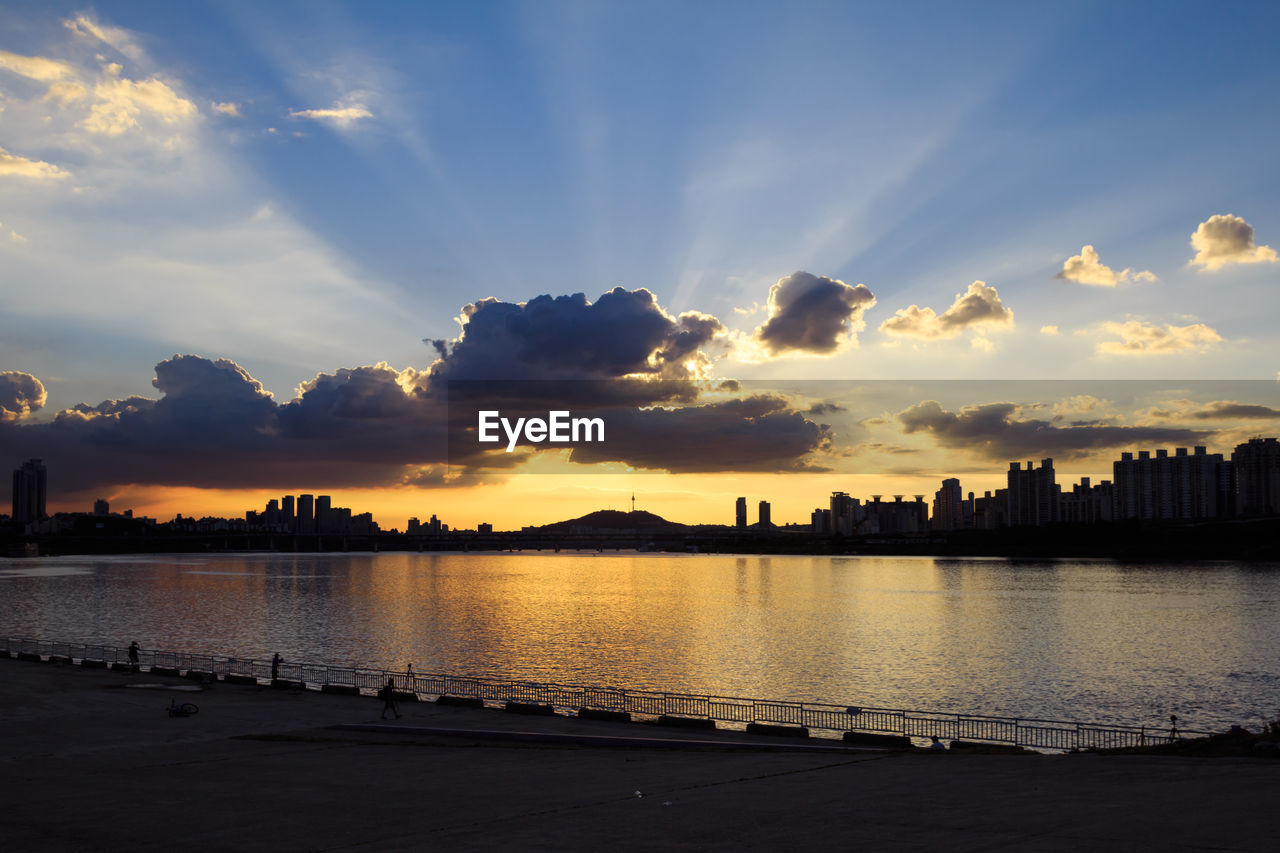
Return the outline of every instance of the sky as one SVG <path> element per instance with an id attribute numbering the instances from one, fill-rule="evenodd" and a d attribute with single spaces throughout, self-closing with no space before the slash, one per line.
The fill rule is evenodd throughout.
<path id="1" fill-rule="evenodd" d="M 680 522 L 729 522 L 735 495 L 774 500 L 774 521 L 801 521 L 833 491 L 932 494 L 942 476 L 960 475 L 966 491 L 998 488 L 1009 460 L 1054 456 L 1065 473 L 1102 479 L 1120 450 L 1202 444 L 1219 453 L 1251 435 L 1278 435 L 1280 190 L 1276 3 L 858 3 L 854 2 L 78 3 L 0 1 L 0 464 L 42 457 L 50 469 L 50 510 L 88 510 L 97 496 L 146 515 L 238 515 L 282 494 L 323 493 L 392 527 L 434 513 L 455 526 L 540 524 L 630 502 Z M 496 379 L 526 381 L 542 395 L 496 398 L 493 406 L 597 404 L 614 425 L 604 446 L 495 452 L 459 448 L 466 435 L 447 387 Z"/>

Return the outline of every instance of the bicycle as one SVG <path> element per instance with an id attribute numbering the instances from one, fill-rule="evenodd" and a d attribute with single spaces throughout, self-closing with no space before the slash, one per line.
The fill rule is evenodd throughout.
<path id="1" fill-rule="evenodd" d="M 178 703 L 172 699 L 166 711 L 170 717 L 186 717 L 194 715 L 198 713 L 199 709 L 197 705 L 190 702 Z"/>

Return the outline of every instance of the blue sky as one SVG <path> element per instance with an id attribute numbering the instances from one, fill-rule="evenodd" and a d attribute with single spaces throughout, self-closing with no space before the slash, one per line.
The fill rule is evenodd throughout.
<path id="1" fill-rule="evenodd" d="M 1276 163 L 1279 6 L 1273 3 L 294 3 L 0 2 L 0 369 L 37 376 L 49 395 L 36 421 L 78 403 L 154 395 L 153 366 L 179 352 L 235 361 L 283 402 L 316 373 L 379 363 L 426 370 L 437 353 L 422 340 L 456 338 L 460 308 L 488 296 L 519 304 L 537 296 L 648 288 L 665 311 L 714 314 L 726 328 L 711 372 L 741 378 L 1276 378 L 1280 365 L 1274 306 L 1280 267 L 1280 168 Z M 770 286 L 799 270 L 870 289 L 875 301 L 849 316 L 838 346 L 821 351 L 762 349 L 757 331 L 770 315 Z M 965 292 L 996 308 L 974 323 L 946 310 Z M 1193 266 L 1192 234 L 1217 215 L 1221 229 L 1204 231 L 1209 260 Z M 1061 277 L 1073 256 L 1086 273 Z M 931 312 L 893 321 L 912 305 Z"/>

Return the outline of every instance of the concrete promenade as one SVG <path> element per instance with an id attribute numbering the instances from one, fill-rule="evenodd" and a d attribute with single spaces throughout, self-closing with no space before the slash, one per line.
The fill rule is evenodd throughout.
<path id="1" fill-rule="evenodd" d="M 726 732 L 691 731 L 410 703 L 401 704 L 402 719 L 381 726 L 379 700 L 220 683 L 197 693 L 181 680 L 0 658 L 0 850 L 306 850 L 535 849 L 568 850 L 846 849 L 897 850 L 1275 850 L 1280 834 L 1273 805 L 1280 790 L 1280 762 L 1271 760 L 1089 755 L 1047 756 L 805 749 L 805 743 Z M 171 699 L 197 702 L 199 715 L 172 719 L 163 711 Z"/>

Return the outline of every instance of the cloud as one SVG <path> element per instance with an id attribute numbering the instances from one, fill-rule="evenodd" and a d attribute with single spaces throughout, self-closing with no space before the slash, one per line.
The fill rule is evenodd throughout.
<path id="1" fill-rule="evenodd" d="M 43 407 L 47 400 L 47 394 L 43 385 L 35 376 L 19 371 L 0 371 L 0 423 L 10 423 L 26 417 Z"/>
<path id="2" fill-rule="evenodd" d="M 1133 355 L 1156 355 L 1190 351 L 1202 351 L 1224 340 L 1217 331 L 1204 324 L 1177 326 L 1168 324 L 1161 326 L 1137 320 L 1131 320 L 1123 323 L 1107 322 L 1102 324 L 1103 331 L 1120 336 L 1120 341 L 1104 341 L 1098 344 L 1098 351 L 1102 353 Z"/>
<path id="3" fill-rule="evenodd" d="M 865 327 L 864 312 L 877 304 L 874 295 L 864 284 L 850 286 L 841 281 L 800 271 L 781 279 L 770 288 L 768 300 L 768 319 L 755 330 L 753 337 L 774 355 L 786 352 L 833 353 L 847 343 L 856 345 L 856 334 Z"/>
<path id="4" fill-rule="evenodd" d="M 62 411 L 49 423 L 0 422 L 0 444 L 8 457 L 45 457 L 63 495 L 125 484 L 237 488 L 345 487 L 398 484 L 410 468 L 443 462 L 445 450 L 443 419 L 433 415 L 434 404 L 416 390 L 414 371 L 398 372 L 382 364 L 322 374 L 301 388 L 299 398 L 279 405 L 245 369 L 229 360 L 182 355 L 158 363 L 153 384 L 162 396 L 157 400 L 141 397 L 78 405 Z"/>
<path id="5" fill-rule="evenodd" d="M 1060 335 L 1060 328 L 1056 325 L 1045 325 L 1040 328 L 1040 334 L 1052 336 Z"/>
<path id="6" fill-rule="evenodd" d="M 111 136 L 117 136 L 131 130 L 141 128 L 147 119 L 154 118 L 169 126 L 191 120 L 199 114 L 194 103 L 176 94 L 168 85 L 156 78 L 140 81 L 119 77 L 118 66 L 109 67 L 103 78 L 94 86 L 93 95 L 96 101 L 90 108 L 89 115 L 80 124 L 89 132 Z"/>
<path id="7" fill-rule="evenodd" d="M 987 286 L 984 281 L 974 281 L 964 293 L 957 295 L 952 305 L 940 317 L 931 308 L 914 305 L 901 309 L 880 325 L 880 331 L 893 336 L 926 339 L 942 339 L 953 338 L 969 328 L 995 328 L 1014 325 L 1014 312 L 1003 305 L 995 288 Z"/>
<path id="8" fill-rule="evenodd" d="M 1196 256 L 1189 262 L 1189 266 L 1198 266 L 1207 271 L 1212 272 L 1232 264 L 1244 264 L 1277 262 L 1277 252 L 1267 245 L 1256 246 L 1254 242 L 1254 230 L 1243 218 L 1230 214 L 1218 214 L 1201 223 L 1191 237 L 1190 245 L 1197 250 Z"/>
<path id="9" fill-rule="evenodd" d="M 1122 282 L 1129 281 L 1146 281 L 1153 282 L 1158 279 L 1150 270 L 1135 272 L 1127 267 L 1118 273 L 1100 262 L 1098 254 L 1092 245 L 1084 245 L 1079 255 L 1072 256 L 1064 263 L 1063 269 L 1055 276 L 1059 279 L 1090 285 L 1113 287 Z"/>
<path id="10" fill-rule="evenodd" d="M 374 116 L 363 104 L 351 104 L 344 106 L 340 103 L 335 103 L 334 107 L 325 109 L 311 109 L 290 111 L 289 116 L 295 118 L 303 118 L 331 122 L 340 127 L 347 127 L 357 120 L 370 118 Z"/>
<path id="11" fill-rule="evenodd" d="M 1152 408 L 1146 414 L 1151 417 L 1159 419 L 1230 420 L 1280 420 L 1280 410 L 1264 405 L 1223 400 L 1204 403 L 1195 403 L 1189 400 L 1177 400 L 1163 404 L 1172 408 Z"/>
<path id="12" fill-rule="evenodd" d="M 1001 402 L 964 407 L 957 412 L 945 410 L 938 401 L 926 400 L 898 413 L 897 418 L 906 434 L 923 433 L 933 436 L 939 445 L 945 448 L 970 451 L 989 459 L 998 460 L 1051 457 L 1080 458 L 1094 450 L 1143 444 L 1203 444 L 1213 433 L 1209 431 L 1156 427 L 1135 427 L 1090 423 L 1060 426 L 1048 420 L 1016 418 L 1020 407 L 1015 403 Z"/>
<path id="13" fill-rule="evenodd" d="M 241 117 L 240 106 L 233 102 L 212 102 L 210 106 L 216 112 L 232 117 Z"/>
<path id="14" fill-rule="evenodd" d="M 809 420 L 801 413 L 791 409 L 785 399 L 772 395 L 754 395 L 747 398 L 671 409 L 657 408 L 610 413 L 606 441 L 596 444 L 583 444 L 572 449 L 571 460 L 578 463 L 619 462 L 638 467 L 681 473 L 733 471 L 820 471 L 829 470 L 813 463 L 809 455 L 830 445 L 830 429 Z"/>
<path id="15" fill-rule="evenodd" d="M 64 26 L 78 36 L 95 39 L 113 48 L 123 55 L 135 60 L 140 59 L 143 54 L 141 48 L 135 44 L 129 32 L 120 28 L 102 25 L 91 19 L 87 15 L 81 14 L 72 19 L 64 20 Z"/>
<path id="16" fill-rule="evenodd" d="M 57 477 L 60 495 L 79 495 L 127 484 L 230 488 L 340 488 L 435 483 L 445 462 L 458 473 L 516 467 L 537 451 L 508 454 L 475 443 L 474 437 L 450 447 L 447 418 L 453 415 L 431 373 L 410 368 L 397 370 L 384 363 L 321 373 L 300 386 L 295 399 L 279 404 L 248 371 L 233 361 L 178 354 L 155 366 L 158 399 L 137 396 L 69 407 L 44 424 L 18 422 L 45 402 L 43 388 L 35 378 L 21 373 L 0 374 L 0 447 L 9 458 L 44 457 Z M 604 394 L 609 440 L 603 445 L 581 445 L 570 457 L 577 462 L 617 461 L 640 467 L 678 471 L 821 470 L 810 457 L 830 444 L 829 429 L 812 421 L 781 397 L 766 395 L 674 408 L 636 408 L 632 394 L 611 400 Z M 538 399 L 543 417 L 547 400 Z M 598 404 L 602 394 L 584 401 Z"/>
<path id="17" fill-rule="evenodd" d="M 71 173 L 55 165 L 43 161 L 33 160 L 9 152 L 0 147 L 0 176 L 6 175 L 39 179 L 44 180 L 57 180 L 69 177 Z"/>
<path id="18" fill-rule="evenodd" d="M 64 109 L 75 103 L 87 98 L 89 94 L 87 89 L 78 81 L 60 81 L 51 84 L 43 98 L 44 101 L 53 102 L 59 107 Z"/>
<path id="19" fill-rule="evenodd" d="M 23 56 L 0 49 L 0 68 L 37 81 L 51 82 L 75 76 L 75 69 L 69 63 L 37 56 Z"/>
<path id="20" fill-rule="evenodd" d="M 443 356 L 431 367 L 433 381 L 459 380 L 574 379 L 614 379 L 630 376 L 678 379 L 692 379 L 713 356 L 706 351 L 726 330 L 717 318 L 691 311 L 674 318 L 663 310 L 652 293 L 642 288 L 631 292 L 617 286 L 591 304 L 582 293 L 555 297 L 543 295 L 524 303 L 514 304 L 488 298 L 465 306 L 459 319 L 462 330 L 457 340 L 431 342 Z"/>

